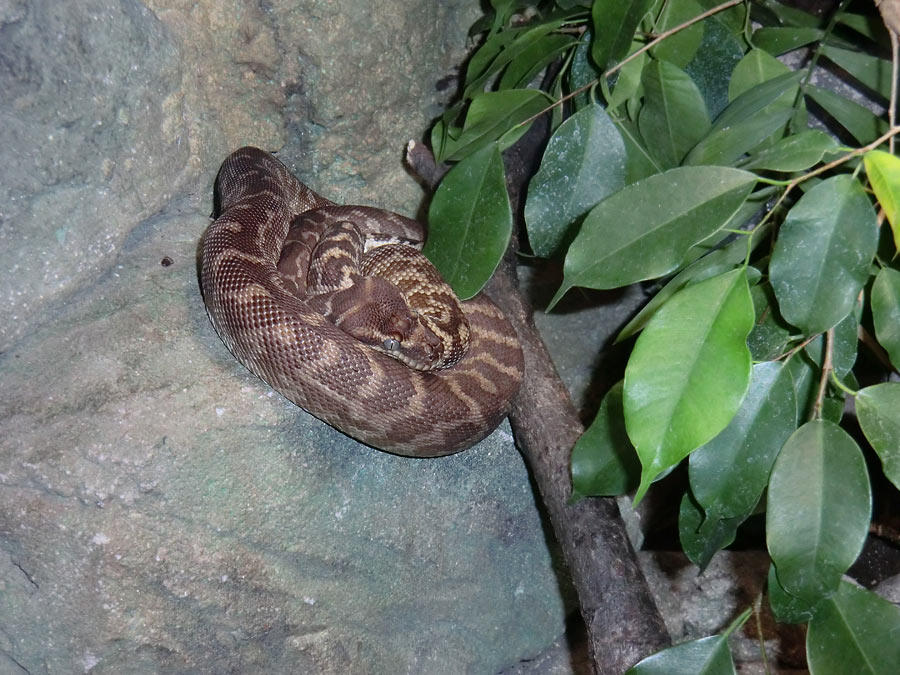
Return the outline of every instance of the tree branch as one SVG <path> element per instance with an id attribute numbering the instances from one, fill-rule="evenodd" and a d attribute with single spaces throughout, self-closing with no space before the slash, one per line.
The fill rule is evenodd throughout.
<path id="1" fill-rule="evenodd" d="M 668 645 L 670 638 L 629 540 L 616 502 L 612 499 L 584 499 L 573 505 L 567 504 L 571 490 L 569 460 L 572 447 L 583 431 L 575 409 L 532 318 L 533 310 L 519 289 L 515 263 L 519 241 L 514 235 L 506 256 L 486 289 L 512 323 L 519 337 L 525 360 L 525 373 L 521 390 L 513 402 L 510 420 L 517 443 L 533 475 L 578 594 L 581 611 L 587 630 L 591 655 L 596 671 L 602 675 L 620 675 L 642 658 Z M 412 169 L 433 189 L 443 172 L 424 145 L 410 141 L 407 147 L 407 160 Z M 512 159 L 507 155 L 510 194 L 514 214 L 519 212 L 519 198 L 527 177 L 528 159 Z M 542 145 L 539 132 L 522 138 L 515 148 L 538 155 Z"/>
<path id="2" fill-rule="evenodd" d="M 518 333 L 525 356 L 525 375 L 521 390 L 514 400 L 510 418 L 516 441 L 533 474 L 573 580 L 587 629 L 592 659 L 599 674 L 620 675 L 642 658 L 668 645 L 669 637 L 628 537 L 616 501 L 608 498 L 584 499 L 573 505 L 567 505 L 571 490 L 569 463 L 571 449 L 583 430 L 574 407 L 532 319 L 532 309 L 519 291 L 514 270 L 507 260 L 494 276 L 490 289 Z"/>

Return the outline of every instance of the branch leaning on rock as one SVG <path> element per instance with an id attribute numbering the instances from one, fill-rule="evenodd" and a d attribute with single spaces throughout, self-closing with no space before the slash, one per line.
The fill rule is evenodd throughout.
<path id="1" fill-rule="evenodd" d="M 595 671 L 602 674 L 619 675 L 640 659 L 667 646 L 670 639 L 627 535 L 616 501 L 610 498 L 590 498 L 568 505 L 571 488 L 569 461 L 571 449 L 584 430 L 567 391 L 554 366 L 548 351 L 533 321 L 531 306 L 520 291 L 515 263 L 518 239 L 514 233 L 505 256 L 486 290 L 504 312 L 518 333 L 525 359 L 524 379 L 509 416 L 516 441 L 532 472 L 577 592 Z M 447 166 L 437 165 L 430 150 L 420 143 L 411 140 L 407 146 L 407 163 L 432 192 L 447 170 Z M 507 179 L 514 213 L 526 178 L 518 179 Z"/>

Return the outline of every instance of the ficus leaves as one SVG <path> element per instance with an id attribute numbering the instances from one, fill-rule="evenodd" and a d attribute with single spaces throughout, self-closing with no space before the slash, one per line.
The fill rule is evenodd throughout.
<path id="1" fill-rule="evenodd" d="M 754 3 L 752 35 L 745 3 L 706 19 L 637 55 L 649 38 L 713 6 L 709 0 L 558 0 L 526 20 L 512 18 L 520 4 L 496 0 L 483 43 L 470 60 L 459 101 L 435 125 L 431 139 L 438 159 L 456 163 L 437 192 L 429 214 L 435 245 L 426 250 L 466 297 L 481 289 L 506 247 L 511 221 L 499 153 L 523 134 L 542 110 L 548 111 L 552 130 L 542 160 L 525 193 L 523 252 L 562 263 L 562 280 L 547 309 L 551 310 L 573 288 L 610 289 L 651 281 L 658 292 L 619 333 L 619 341 L 636 338 L 621 382 L 611 389 L 572 454 L 573 498 L 635 491 L 638 502 L 656 480 L 689 457 L 689 488 L 679 505 L 679 530 L 684 551 L 701 568 L 734 539 L 742 522 L 764 508 L 770 557 L 769 598 L 778 620 L 809 622 L 807 653 L 813 672 L 894 672 L 897 646 L 862 635 L 900 632 L 899 614 L 873 595 L 840 580 L 862 547 L 871 514 L 870 476 L 859 445 L 841 426 L 847 396 L 854 396 L 860 428 L 892 485 L 900 486 L 900 384 L 890 381 L 856 390 L 857 332 L 873 335 L 895 370 L 900 364 L 900 161 L 884 149 L 853 152 L 853 159 L 801 184 L 797 172 L 811 171 L 848 153 L 831 135 L 807 124 L 807 103 L 824 112 L 836 135 L 868 145 L 888 129 L 884 119 L 842 94 L 810 84 L 774 57 L 805 45 L 842 69 L 853 82 L 888 99 L 891 65 L 879 56 L 869 17 L 843 12 L 834 23 L 771 0 Z M 734 672 L 725 634 L 668 649 L 636 666 L 631 672 Z M 855 41 L 828 32 L 833 24 L 851 28 Z M 596 85 L 560 102 L 563 96 L 593 81 Z M 630 58 L 612 77 L 602 73 Z"/>
<path id="2" fill-rule="evenodd" d="M 751 358 L 745 341 L 753 324 L 753 310 L 745 270 L 741 268 L 692 285 L 679 292 L 655 314 L 639 336 L 625 371 L 623 404 L 626 427 L 643 466 L 641 482 L 635 497 L 635 503 L 643 496 L 652 480 L 722 431 L 740 406 L 750 380 Z"/>

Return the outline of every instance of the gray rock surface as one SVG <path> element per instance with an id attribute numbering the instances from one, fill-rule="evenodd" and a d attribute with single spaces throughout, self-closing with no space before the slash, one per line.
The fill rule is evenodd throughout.
<path id="1" fill-rule="evenodd" d="M 215 170 L 230 150 L 250 142 L 274 151 L 328 197 L 414 213 L 422 193 L 399 163 L 406 138 L 420 135 L 442 103 L 433 85 L 458 62 L 475 3 L 407 0 L 379 3 L 271 0 L 263 3 L 111 0 L 7 2 L 0 2 L 0 311 L 0 586 L 0 673 L 496 673 L 536 656 L 561 637 L 571 597 L 550 546 L 523 463 L 504 427 L 472 451 L 439 460 L 403 459 L 362 447 L 288 403 L 237 364 L 211 329 L 200 298 L 195 265 L 197 242 L 208 221 Z M 563 647 L 558 673 L 570 672 Z"/>
<path id="2" fill-rule="evenodd" d="M 189 154 L 181 85 L 183 66 L 175 40 L 159 19 L 139 3 L 90 0 L 78 3 L 10 2 L 0 4 L 0 159 L 3 170 L 0 191 L 0 306 L 0 351 L 45 319 L 46 314 L 112 267 L 128 234 L 137 223 L 161 210 L 187 187 Z"/>

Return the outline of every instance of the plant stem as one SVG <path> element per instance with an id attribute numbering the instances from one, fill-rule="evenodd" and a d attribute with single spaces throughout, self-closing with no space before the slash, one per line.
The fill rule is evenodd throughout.
<path id="1" fill-rule="evenodd" d="M 891 127 L 895 126 L 895 120 L 897 100 L 897 84 L 898 58 L 898 30 L 900 30 L 900 13 L 896 2 L 889 0 L 875 0 L 875 4 L 881 15 L 884 24 L 890 36 L 892 57 L 892 72 L 889 117 Z M 894 151 L 894 141 L 892 137 L 889 144 L 889 150 L 892 155 Z"/>
<path id="2" fill-rule="evenodd" d="M 783 359 L 786 364 L 794 355 L 796 353 L 810 343 L 820 335 L 816 334 L 807 338 L 787 352 L 776 357 L 772 360 L 778 361 Z"/>
<path id="3" fill-rule="evenodd" d="M 848 387 L 838 378 L 833 369 L 831 372 L 831 380 L 833 384 L 841 390 L 848 395 L 855 397 L 858 392 Z"/>
<path id="4" fill-rule="evenodd" d="M 889 525 L 874 523 L 870 523 L 869 530 L 873 535 L 884 539 L 896 545 L 900 545 L 900 531 Z"/>
<path id="5" fill-rule="evenodd" d="M 900 131 L 900 126 L 896 126 L 891 128 L 880 137 L 865 146 L 854 149 L 841 157 L 818 168 L 812 171 L 789 181 L 781 181 L 759 177 L 759 181 L 773 185 L 783 185 L 787 187 L 785 194 L 794 187 L 800 183 L 821 174 L 846 162 L 853 158 L 876 148 L 880 145 L 896 136 Z"/>
<path id="6" fill-rule="evenodd" d="M 825 396 L 830 375 L 833 371 L 833 354 L 834 328 L 830 328 L 825 333 L 825 347 L 821 374 L 817 393 L 811 416 L 813 420 L 821 419 Z"/>
<path id="7" fill-rule="evenodd" d="M 762 604 L 763 594 L 759 593 L 755 598 L 753 608 L 755 618 L 758 641 L 761 659 L 765 673 L 769 674 L 769 668 L 765 646 L 764 630 L 762 623 Z"/>

